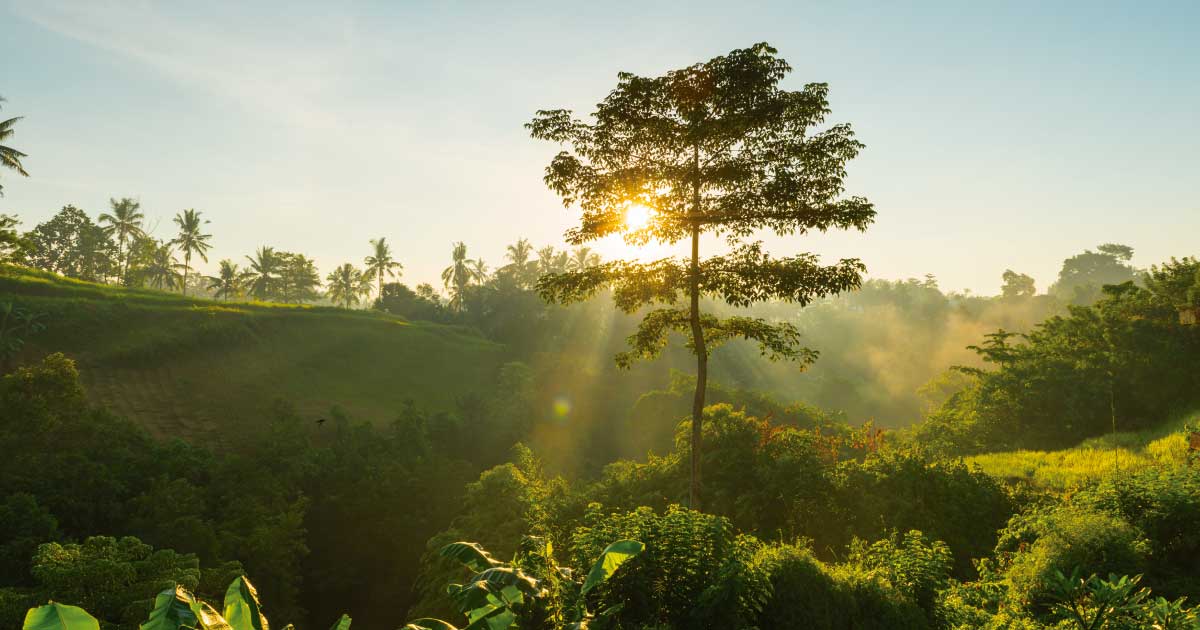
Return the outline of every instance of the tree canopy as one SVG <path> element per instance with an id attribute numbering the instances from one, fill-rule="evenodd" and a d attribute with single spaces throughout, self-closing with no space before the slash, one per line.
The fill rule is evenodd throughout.
<path id="1" fill-rule="evenodd" d="M 834 229 L 865 229 L 875 218 L 874 206 L 863 197 L 843 197 L 846 165 L 863 147 L 846 123 L 817 129 L 830 113 L 826 83 L 811 83 L 794 92 L 779 87 L 792 68 L 768 44 L 762 43 L 653 78 L 620 72 L 617 85 L 585 121 L 566 109 L 540 110 L 527 126 L 533 137 L 566 145 L 546 168 L 545 181 L 567 207 L 578 206 L 581 221 L 564 236 L 575 246 L 618 233 L 630 244 L 691 242 L 691 258 L 665 258 L 649 263 L 614 261 L 585 269 L 545 275 L 537 285 L 544 298 L 561 303 L 585 299 L 603 287 L 611 287 L 618 306 L 629 312 L 653 305 L 630 340 L 630 349 L 616 357 L 620 365 L 660 355 L 672 331 L 689 336 L 688 347 L 696 354 L 698 375 L 693 410 L 691 505 L 698 508 L 701 428 L 708 355 L 713 347 L 737 337 L 757 342 L 766 357 L 811 362 L 817 353 L 801 345 L 799 332 L 792 324 L 740 316 L 722 317 L 700 311 L 700 297 L 713 297 L 738 307 L 773 299 L 805 304 L 816 298 L 858 287 L 865 266 L 854 258 L 823 267 L 812 253 L 774 259 L 751 237 L 764 229 L 785 236 Z M 731 252 L 701 260 L 699 252 L 703 233 L 725 238 Z M 631 225 L 626 216 L 635 210 L 645 217 L 644 226 Z"/>

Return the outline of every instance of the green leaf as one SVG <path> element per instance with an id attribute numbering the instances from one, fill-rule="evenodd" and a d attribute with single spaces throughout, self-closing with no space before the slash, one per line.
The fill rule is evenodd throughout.
<path id="1" fill-rule="evenodd" d="M 486 615 L 474 621 L 462 630 L 506 630 L 511 627 L 515 620 L 515 615 L 509 608 L 496 608 Z"/>
<path id="2" fill-rule="evenodd" d="M 29 609 L 24 620 L 23 630 L 100 630 L 98 621 L 81 608 L 57 603 L 51 602 L 39 607 Z"/>
<path id="3" fill-rule="evenodd" d="M 481 572 L 501 564 L 477 543 L 463 542 L 455 542 L 445 546 L 440 552 L 441 556 L 455 560 L 473 571 Z"/>
<path id="4" fill-rule="evenodd" d="M 198 600 L 194 600 L 189 603 L 190 608 L 196 619 L 196 630 L 233 630 L 226 620 L 211 606 L 204 602 Z"/>
<path id="5" fill-rule="evenodd" d="M 405 625 L 401 630 L 459 630 L 456 626 L 442 620 L 430 618 L 422 618 L 413 621 Z"/>
<path id="6" fill-rule="evenodd" d="M 156 597 L 153 608 L 147 621 L 139 626 L 139 630 L 177 630 L 182 626 L 193 627 L 197 625 L 197 619 L 191 608 L 195 600 L 191 593 L 179 586 L 161 591 Z"/>
<path id="7" fill-rule="evenodd" d="M 631 540 L 622 540 L 613 543 L 608 546 L 596 561 L 584 582 L 581 592 L 585 594 L 593 588 L 608 579 L 624 563 L 642 553 L 645 547 L 643 543 Z"/>
<path id="8" fill-rule="evenodd" d="M 226 590 L 224 601 L 224 618 L 234 630 L 269 630 L 267 619 L 261 614 L 261 606 L 255 587 L 242 575 L 235 579 Z"/>
<path id="9" fill-rule="evenodd" d="M 343 614 L 338 620 L 329 630 L 349 630 L 351 623 L 351 617 L 347 614 Z"/>

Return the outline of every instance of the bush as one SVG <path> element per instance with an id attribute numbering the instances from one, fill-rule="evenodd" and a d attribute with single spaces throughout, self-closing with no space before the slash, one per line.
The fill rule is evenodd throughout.
<path id="1" fill-rule="evenodd" d="M 777 545 L 761 548 L 753 558 L 757 569 L 768 576 L 772 593 L 758 618 L 758 626 L 764 630 L 803 628 L 812 630 L 929 628 L 928 623 L 921 609 L 879 576 L 853 566 L 831 567 L 814 558 L 809 550 L 791 545 Z"/>
<path id="2" fill-rule="evenodd" d="M 1062 508 L 1015 520 L 1011 527 L 1017 534 L 1002 536 L 1000 551 L 1018 541 L 1007 574 L 1011 596 L 1017 603 L 1037 612 L 1043 612 L 1052 600 L 1055 573 L 1069 574 L 1077 570 L 1088 573 L 1131 575 L 1141 573 L 1145 565 L 1149 547 L 1136 528 L 1123 520 L 1108 514 L 1076 508 Z"/>
<path id="3" fill-rule="evenodd" d="M 627 513 L 603 513 L 598 504 L 593 504 L 584 518 L 585 525 L 577 529 L 573 537 L 571 552 L 574 566 L 587 566 L 613 540 L 629 539 L 643 541 L 646 550 L 592 594 L 598 599 L 592 610 L 602 610 L 619 603 L 624 607 L 613 617 L 618 627 L 664 626 L 674 628 L 738 628 L 750 626 L 770 594 L 766 576 L 755 570 L 751 559 L 761 544 L 751 537 L 735 535 L 731 524 L 724 518 L 672 506 L 662 515 L 646 507 Z"/>
<path id="4" fill-rule="evenodd" d="M 1128 476 L 1112 477 L 1095 487 L 1076 495 L 1071 501 L 1075 505 L 1113 515 L 1135 526 L 1148 541 L 1148 561 L 1145 579 L 1147 585 L 1167 597 L 1187 596 L 1194 601 L 1200 598 L 1200 471 L 1184 468 L 1147 469 Z"/>

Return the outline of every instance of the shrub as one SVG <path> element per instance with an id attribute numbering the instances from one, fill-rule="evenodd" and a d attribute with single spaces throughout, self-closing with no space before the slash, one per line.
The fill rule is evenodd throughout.
<path id="1" fill-rule="evenodd" d="M 1149 549 L 1140 532 L 1126 521 L 1108 514 L 1076 508 L 1061 508 L 1056 510 L 1040 513 L 1029 519 L 1016 519 L 1015 527 L 1020 530 L 1019 535 L 1002 537 L 1002 546 L 1024 538 L 1024 543 L 1017 546 L 1007 573 L 1012 596 L 1016 602 L 1036 612 L 1043 612 L 1052 600 L 1055 573 L 1069 574 L 1077 569 L 1086 573 L 1136 574 L 1142 572 Z"/>
<path id="2" fill-rule="evenodd" d="M 814 558 L 808 549 L 791 545 L 774 545 L 761 548 L 754 556 L 756 569 L 767 575 L 772 592 L 758 618 L 758 626 L 764 630 L 803 628 L 814 630 L 928 628 L 929 624 L 919 607 L 876 574 L 851 566 L 831 567 Z"/>

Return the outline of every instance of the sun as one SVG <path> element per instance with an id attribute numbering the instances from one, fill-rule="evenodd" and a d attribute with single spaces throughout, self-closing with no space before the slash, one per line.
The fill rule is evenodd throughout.
<path id="1" fill-rule="evenodd" d="M 631 231 L 635 231 L 640 230 L 648 226 L 653 215 L 653 210 L 646 206 L 634 203 L 626 207 L 624 220 L 626 228 Z"/>

